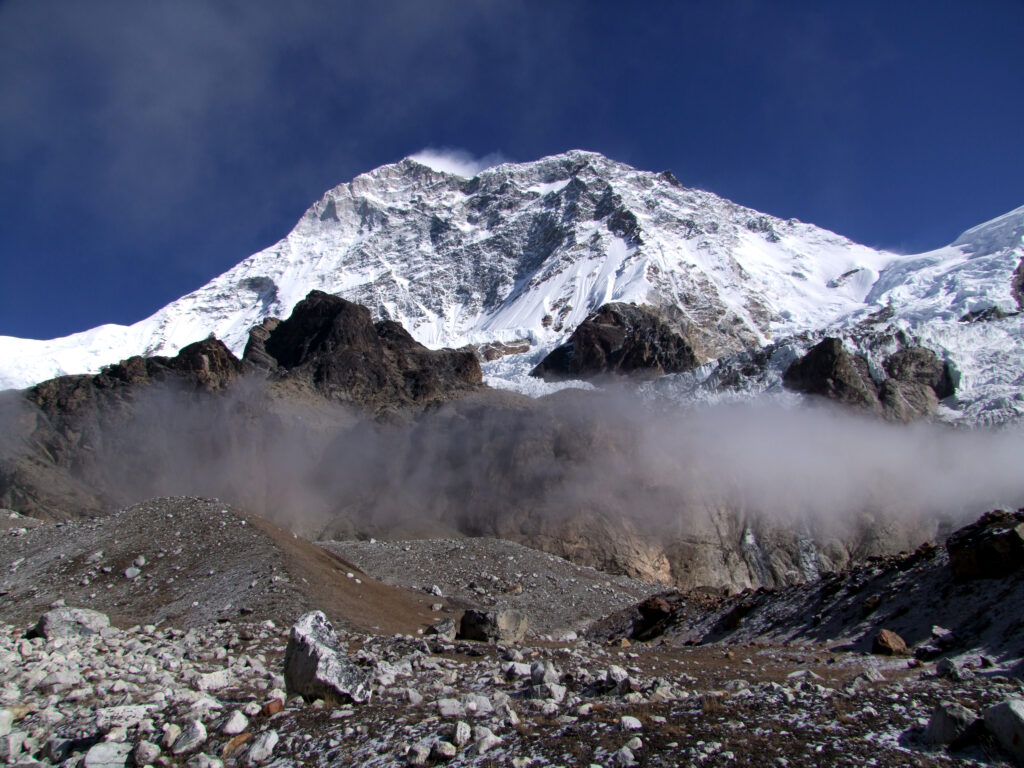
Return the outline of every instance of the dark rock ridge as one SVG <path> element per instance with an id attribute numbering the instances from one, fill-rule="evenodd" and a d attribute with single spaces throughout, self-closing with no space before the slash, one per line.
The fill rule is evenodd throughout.
<path id="1" fill-rule="evenodd" d="M 300 383 L 311 387 L 328 400 L 352 403 L 378 412 L 450 399 L 483 386 L 479 362 L 473 352 L 446 349 L 430 350 L 420 344 L 398 323 L 391 321 L 374 322 L 368 308 L 320 291 L 312 291 L 295 307 L 289 319 L 278 322 L 265 322 L 252 330 L 242 359 L 256 368 L 266 370 L 272 379 Z"/>
<path id="2" fill-rule="evenodd" d="M 982 578 L 997 578 L 1006 576 L 1024 568 L 1024 510 L 1016 512 L 997 510 L 985 515 L 976 522 L 959 530 L 949 537 L 946 544 L 952 569 L 957 578 L 964 581 Z"/>
<path id="3" fill-rule="evenodd" d="M 572 378 L 588 378 L 604 374 L 627 374 L 644 378 L 653 378 L 661 375 L 691 370 L 700 364 L 693 345 L 676 330 L 649 309 L 622 303 L 610 303 L 601 307 L 576 328 L 567 343 L 555 349 L 532 371 L 532 375 L 549 380 Z"/>
<path id="4" fill-rule="evenodd" d="M 848 351 L 840 338 L 827 337 L 790 365 L 783 375 L 783 383 L 789 389 L 830 399 L 839 403 L 868 411 L 892 421 L 905 422 L 934 416 L 940 399 L 951 396 L 954 391 L 947 367 L 932 350 L 918 346 L 909 346 L 889 356 L 882 364 L 887 377 L 877 384 L 870 372 L 867 360 Z"/>

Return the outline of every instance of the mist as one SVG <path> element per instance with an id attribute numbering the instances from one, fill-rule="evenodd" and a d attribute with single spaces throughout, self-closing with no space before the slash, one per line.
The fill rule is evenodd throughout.
<path id="1" fill-rule="evenodd" d="M 642 540 L 651 552 L 649 569 L 670 570 L 654 562 L 678 541 L 729 549 L 751 529 L 761 537 L 789 531 L 822 542 L 841 540 L 845 557 L 910 547 L 994 508 L 1024 506 L 1024 436 L 1020 429 L 962 431 L 934 424 L 892 425 L 826 407 L 797 408 L 759 403 L 676 410 L 625 395 L 567 390 L 538 400 L 491 391 L 413 417 L 372 421 L 345 407 L 315 398 L 280 397 L 260 383 L 249 382 L 223 395 L 200 395 L 153 385 L 99 423 L 78 430 L 78 447 L 49 448 L 51 455 L 74 456 L 65 463 L 78 485 L 99 491 L 106 504 L 120 506 L 154 496 L 195 495 L 220 498 L 312 538 L 499 535 L 599 564 L 622 566 Z M 8 415 L 2 449 L 9 465 L 13 449 Z"/>

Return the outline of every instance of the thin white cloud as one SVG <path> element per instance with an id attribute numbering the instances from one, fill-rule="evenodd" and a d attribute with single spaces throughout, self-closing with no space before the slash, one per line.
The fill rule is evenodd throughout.
<path id="1" fill-rule="evenodd" d="M 459 149 L 445 148 L 438 149 L 430 148 L 426 148 L 410 156 L 410 159 L 427 166 L 438 172 L 450 173 L 468 178 L 472 178 L 483 170 L 508 161 L 500 152 L 493 152 L 478 158 L 467 151 Z"/>

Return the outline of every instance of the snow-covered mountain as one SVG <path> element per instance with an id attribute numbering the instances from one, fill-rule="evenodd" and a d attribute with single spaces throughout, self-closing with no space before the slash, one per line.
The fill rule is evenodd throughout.
<path id="1" fill-rule="evenodd" d="M 169 354 L 212 333 L 240 355 L 250 328 L 269 316 L 284 316 L 313 288 L 368 305 L 375 315 L 400 321 L 421 343 L 434 347 L 529 339 L 532 351 L 490 367 L 491 376 L 516 377 L 565 338 L 595 308 L 612 300 L 657 306 L 694 339 L 698 354 L 708 362 L 784 340 L 830 333 L 842 335 L 856 345 L 865 327 L 902 331 L 944 355 L 959 378 L 957 411 L 973 420 L 1001 420 L 1024 413 L 1022 322 L 1013 285 L 1023 251 L 1024 207 L 972 229 L 945 248 L 912 257 L 875 250 L 809 224 L 767 216 L 703 191 L 685 188 L 669 173 L 642 172 L 594 153 L 574 151 L 529 163 L 498 165 L 469 180 L 408 159 L 364 174 L 327 192 L 283 239 L 131 327 L 108 325 L 60 339 L 41 341 L 0 337 L 0 387 L 22 387 L 59 374 L 89 372 L 133 354 Z M 965 322 L 963 317 L 988 311 L 987 321 Z"/>

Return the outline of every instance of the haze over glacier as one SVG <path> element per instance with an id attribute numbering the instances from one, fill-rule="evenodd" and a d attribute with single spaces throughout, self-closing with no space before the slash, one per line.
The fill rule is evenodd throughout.
<path id="1" fill-rule="evenodd" d="M 281 240 L 133 326 L 108 325 L 48 342 L 0 336 L 0 388 L 24 387 L 56 375 L 89 372 L 132 355 L 173 354 L 183 346 L 213 334 L 240 356 L 250 328 L 270 316 L 283 317 L 313 288 L 367 305 L 377 317 L 400 321 L 420 343 L 436 347 L 529 339 L 530 352 L 486 366 L 491 383 L 528 389 L 524 374 L 600 305 L 613 301 L 652 305 L 690 333 L 702 362 L 709 363 L 771 344 L 798 351 L 824 335 L 838 335 L 871 359 L 872 350 L 897 333 L 934 350 L 948 363 L 957 389 L 940 414 L 948 420 L 987 424 L 1015 420 L 1023 413 L 1024 321 L 1018 313 L 1024 206 L 969 230 L 950 245 L 923 254 L 905 255 L 872 249 L 810 224 L 768 216 L 704 191 L 685 187 L 671 174 L 640 171 L 591 152 L 573 151 L 528 163 L 497 165 L 469 178 L 409 158 L 362 175 L 327 192 Z M 769 376 L 761 389 L 777 383 Z"/>

